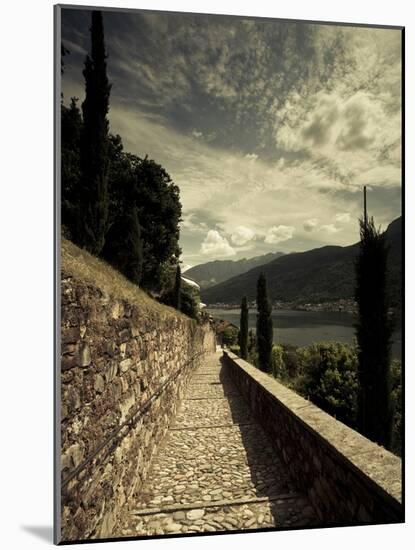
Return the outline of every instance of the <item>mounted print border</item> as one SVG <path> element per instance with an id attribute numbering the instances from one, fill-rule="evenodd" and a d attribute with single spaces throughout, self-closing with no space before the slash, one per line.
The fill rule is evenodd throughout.
<path id="1" fill-rule="evenodd" d="M 380 524 L 404 522 L 404 361 L 404 27 L 59 5 L 55 7 L 55 473 L 54 540 L 56 544 Z"/>

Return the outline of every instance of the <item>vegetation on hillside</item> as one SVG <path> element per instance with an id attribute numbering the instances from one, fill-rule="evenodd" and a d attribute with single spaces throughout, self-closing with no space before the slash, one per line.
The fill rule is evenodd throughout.
<path id="1" fill-rule="evenodd" d="M 360 432 L 358 421 L 358 398 L 359 390 L 358 367 L 358 351 L 355 346 L 334 342 L 318 343 L 305 347 L 298 347 L 282 345 L 273 345 L 273 373 L 274 377 L 336 418 L 350 427 Z M 401 456 L 402 448 L 401 362 L 395 359 L 391 363 L 391 391 L 390 395 L 392 404 L 391 410 L 392 436 L 386 447 L 396 454 Z M 256 360 L 254 356 L 249 359 Z"/>
<path id="2" fill-rule="evenodd" d="M 353 300 L 356 281 L 354 265 L 359 251 L 359 243 L 349 246 L 328 246 L 299 253 L 286 254 L 260 267 L 255 267 L 244 273 L 230 278 L 221 283 L 206 289 L 202 289 L 202 298 L 205 303 L 210 304 L 222 303 L 227 304 L 239 304 L 242 296 L 246 295 L 249 301 L 255 300 L 257 279 L 262 271 L 266 275 L 269 291 L 274 301 L 290 302 L 299 304 L 333 302 L 343 299 Z M 401 280 L 402 254 L 402 221 L 399 217 L 388 226 L 385 237 L 390 248 L 388 261 L 389 279 L 388 285 L 391 297 L 391 305 L 399 316 L 402 300 Z"/>
<path id="3" fill-rule="evenodd" d="M 203 264 L 197 265 L 187 270 L 186 275 L 190 277 L 198 283 L 202 289 L 209 288 L 226 280 L 246 272 L 253 268 L 266 264 L 283 255 L 282 251 L 281 252 L 269 253 L 247 259 L 245 258 L 238 260 L 216 260 L 207 262 Z"/>
<path id="4" fill-rule="evenodd" d="M 148 293 L 141 289 L 117 270 L 113 268 L 106 262 L 74 244 L 72 241 L 62 237 L 61 242 L 61 267 L 62 275 L 78 278 L 86 283 L 98 288 L 105 294 L 120 299 L 139 306 L 144 316 L 156 313 L 164 318 L 168 316 L 184 316 L 183 313 L 165 305 L 160 303 L 149 296 Z"/>
<path id="5" fill-rule="evenodd" d="M 198 316 L 198 301 L 191 290 L 185 287 L 178 288 L 177 274 L 180 270 L 179 225 L 182 210 L 179 191 L 164 168 L 154 160 L 125 152 L 121 137 L 110 133 L 107 115 L 109 110 L 111 85 L 107 76 L 107 55 L 105 45 L 102 12 L 92 10 L 91 37 L 91 52 L 86 56 L 83 74 L 85 79 L 85 98 L 80 111 L 76 98 L 72 98 L 69 106 L 65 106 L 62 97 L 61 110 L 61 135 L 62 151 L 61 162 L 62 220 L 65 234 L 78 245 L 94 255 L 104 259 L 131 281 L 162 301 L 176 306 L 192 316 Z M 71 52 L 62 47 L 62 74 L 64 69 L 63 57 Z"/>

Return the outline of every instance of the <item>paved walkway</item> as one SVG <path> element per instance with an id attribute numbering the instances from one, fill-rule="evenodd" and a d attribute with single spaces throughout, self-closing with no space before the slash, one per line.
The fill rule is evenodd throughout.
<path id="1" fill-rule="evenodd" d="M 139 497 L 119 528 L 124 536 L 157 535 L 176 533 L 210 532 L 275 527 L 281 528 L 310 526 L 316 522 L 313 510 L 304 496 L 295 491 L 285 468 L 261 427 L 251 415 L 247 405 L 227 375 L 226 368 L 221 362 L 221 352 L 209 356 L 193 376 L 179 412 L 154 460 L 147 480 Z"/>

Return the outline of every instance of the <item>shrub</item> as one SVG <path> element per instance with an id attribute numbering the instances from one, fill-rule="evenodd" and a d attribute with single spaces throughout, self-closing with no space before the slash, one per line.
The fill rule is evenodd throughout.
<path id="1" fill-rule="evenodd" d="M 294 383 L 294 389 L 304 396 L 308 398 L 325 411 L 352 427 L 356 425 L 358 383 L 357 378 L 357 355 L 355 349 L 351 346 L 340 343 L 321 344 L 321 343 L 298 349 L 298 365 L 299 375 Z"/>
<path id="2" fill-rule="evenodd" d="M 223 344 L 228 347 L 233 346 L 237 346 L 238 344 L 238 336 L 239 332 L 237 328 L 236 327 L 232 325 L 227 325 L 221 333 L 222 341 Z"/>
<path id="3" fill-rule="evenodd" d="M 272 350 L 272 373 L 275 378 L 278 378 L 283 380 L 286 379 L 286 374 L 285 367 L 283 359 L 283 355 L 284 351 L 282 346 L 274 344 Z"/>
<path id="4" fill-rule="evenodd" d="M 235 354 L 239 356 L 241 356 L 241 350 L 239 345 L 230 345 L 229 348 L 230 351 Z"/>
<path id="5" fill-rule="evenodd" d="M 393 360 L 391 366 L 391 404 L 393 413 L 392 434 L 391 450 L 396 454 L 401 455 L 402 449 L 402 388 L 401 361 L 397 360 Z"/>

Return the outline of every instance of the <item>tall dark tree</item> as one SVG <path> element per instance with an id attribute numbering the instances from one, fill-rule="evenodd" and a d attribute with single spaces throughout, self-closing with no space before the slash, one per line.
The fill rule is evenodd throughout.
<path id="1" fill-rule="evenodd" d="M 240 354 L 241 358 L 246 360 L 248 356 L 248 321 L 249 311 L 247 303 L 247 296 L 243 296 L 241 304 L 240 325 L 239 340 L 240 350 Z"/>
<path id="2" fill-rule="evenodd" d="M 175 281 L 173 291 L 173 306 L 178 310 L 182 309 L 181 308 L 181 270 L 180 265 L 177 265 L 175 276 Z"/>
<path id="3" fill-rule="evenodd" d="M 272 308 L 271 303 L 268 297 L 267 286 L 266 279 L 264 273 L 261 273 L 258 279 L 257 286 L 257 308 L 258 312 L 257 319 L 257 328 L 256 333 L 257 341 L 258 363 L 260 370 L 267 372 L 272 372 L 272 357 L 273 335 Z"/>
<path id="4" fill-rule="evenodd" d="M 107 116 L 109 108 L 110 85 L 107 78 L 106 55 L 102 14 L 100 11 L 92 11 L 91 40 L 91 55 L 87 55 L 83 73 L 85 80 L 85 99 L 82 105 L 83 119 L 83 129 L 81 137 L 81 196 L 77 239 L 78 243 L 97 256 L 103 248 L 107 229 L 108 209 L 109 204 L 108 191 L 108 121 Z"/>
<path id="5" fill-rule="evenodd" d="M 61 75 L 65 74 L 64 73 L 64 64 L 65 66 L 64 60 L 65 56 L 69 53 L 69 51 L 62 42 L 61 44 Z"/>
<path id="6" fill-rule="evenodd" d="M 364 217 L 360 221 L 360 248 L 356 263 L 356 285 L 355 296 L 358 306 L 358 320 L 356 326 L 356 333 L 358 348 L 358 372 L 359 386 L 358 409 L 358 430 L 370 439 L 386 447 L 390 446 L 392 423 L 390 370 L 391 358 L 391 337 L 393 328 L 391 320 L 388 314 L 389 300 L 387 289 L 387 264 L 388 250 L 385 233 L 376 228 L 373 218 L 368 219 L 365 206 Z"/>

